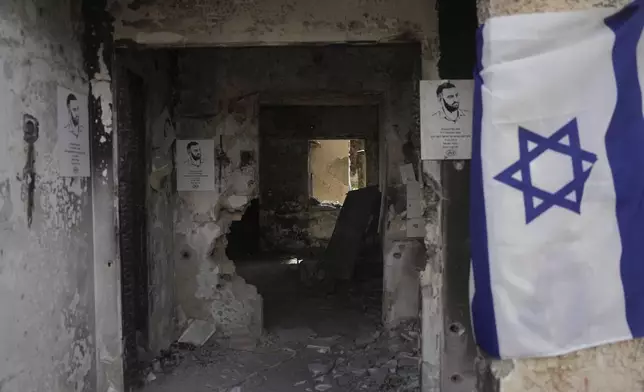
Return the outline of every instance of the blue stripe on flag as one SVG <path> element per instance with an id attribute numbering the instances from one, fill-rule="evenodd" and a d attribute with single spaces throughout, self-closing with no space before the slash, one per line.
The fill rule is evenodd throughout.
<path id="1" fill-rule="evenodd" d="M 621 274 L 625 297 L 626 317 L 633 336 L 638 337 L 644 336 L 644 236 L 644 118 L 642 114 L 642 94 L 638 77 L 637 48 L 644 25 L 644 0 L 637 0 L 605 20 L 606 25 L 615 33 L 615 42 L 612 54 L 617 90 L 617 103 L 605 139 L 607 154 L 613 177 L 616 196 L 616 213 L 622 245 L 621 265 Z"/>
<path id="2" fill-rule="evenodd" d="M 472 301 L 472 312 L 473 326 L 477 342 L 490 356 L 500 357 L 491 285 L 488 246 L 483 178 L 481 141 L 482 123 L 482 101 L 481 90 L 483 83 L 480 73 L 482 69 L 483 41 L 483 25 L 477 31 L 477 68 L 474 73 L 475 85 L 472 148 L 471 175 L 471 190 L 470 205 L 471 209 L 470 222 L 470 232 L 472 247 L 472 265 L 475 284 L 475 291 Z"/>

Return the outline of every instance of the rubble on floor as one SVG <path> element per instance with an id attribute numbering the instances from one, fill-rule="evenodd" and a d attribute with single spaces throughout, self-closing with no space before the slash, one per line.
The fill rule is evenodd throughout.
<path id="1" fill-rule="evenodd" d="M 420 337 L 418 321 L 411 321 L 402 324 L 396 329 L 385 331 L 379 329 L 353 339 L 340 336 L 317 336 L 312 330 L 305 328 L 294 328 L 276 331 L 263 337 L 255 348 L 243 349 L 230 349 L 212 342 L 200 347 L 174 346 L 171 352 L 154 363 L 148 372 L 147 379 L 151 381 L 144 391 L 153 392 L 170 391 L 186 385 L 162 381 L 176 377 L 183 378 L 189 383 L 190 391 L 245 392 L 274 392 L 300 391 L 305 392 L 362 391 L 403 392 L 420 390 Z"/>

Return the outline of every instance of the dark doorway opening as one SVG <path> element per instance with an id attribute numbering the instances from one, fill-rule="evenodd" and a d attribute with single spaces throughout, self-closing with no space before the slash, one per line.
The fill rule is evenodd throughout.
<path id="1" fill-rule="evenodd" d="M 260 251 L 260 240 L 259 199 L 253 199 L 239 221 L 235 221 L 231 224 L 230 231 L 227 235 L 228 244 L 226 250 L 227 256 L 232 260 L 244 260 L 249 259 L 258 255 Z"/>

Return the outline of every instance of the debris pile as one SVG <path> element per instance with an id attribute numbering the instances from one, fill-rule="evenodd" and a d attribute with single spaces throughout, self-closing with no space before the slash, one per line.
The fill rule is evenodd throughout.
<path id="1" fill-rule="evenodd" d="M 325 391 L 329 385 L 336 391 L 370 391 L 397 392 L 420 391 L 420 335 L 417 322 L 407 322 L 393 330 L 373 333 L 373 335 L 360 337 L 349 347 L 336 346 L 332 347 L 329 354 L 338 354 L 331 364 L 319 363 L 310 364 L 309 368 L 315 381 L 314 391 Z"/>

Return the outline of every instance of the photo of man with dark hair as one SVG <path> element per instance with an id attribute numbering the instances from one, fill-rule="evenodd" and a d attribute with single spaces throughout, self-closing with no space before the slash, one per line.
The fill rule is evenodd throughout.
<path id="1" fill-rule="evenodd" d="M 201 167 L 203 163 L 201 148 L 199 143 L 195 141 L 190 141 L 186 147 L 188 158 L 185 163 L 190 166 L 197 168 Z"/>
<path id="2" fill-rule="evenodd" d="M 446 81 L 438 86 L 436 90 L 436 95 L 441 109 L 434 113 L 433 116 L 437 116 L 447 121 L 454 123 L 458 122 L 461 119 L 466 116 L 466 111 L 461 109 L 460 108 L 460 101 L 459 92 L 455 85 L 449 81 Z"/>
<path id="3" fill-rule="evenodd" d="M 80 104 L 75 94 L 71 93 L 67 95 L 66 102 L 67 111 L 69 115 L 69 119 L 66 125 L 65 124 L 65 129 L 70 133 L 71 133 L 77 140 L 84 129 L 80 121 Z"/>

